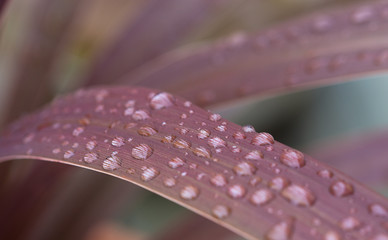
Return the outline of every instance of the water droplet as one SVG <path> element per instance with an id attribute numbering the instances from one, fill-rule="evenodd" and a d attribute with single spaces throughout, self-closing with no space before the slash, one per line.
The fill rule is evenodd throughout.
<path id="1" fill-rule="evenodd" d="M 250 152 L 246 155 L 245 156 L 244 158 L 248 160 L 258 160 L 263 159 L 264 156 L 262 152 L 258 150 L 254 150 Z"/>
<path id="2" fill-rule="evenodd" d="M 371 214 L 375 216 L 386 217 L 388 217 L 388 213 L 387 208 L 386 208 L 383 206 L 379 204 L 373 204 L 369 205 L 368 209 Z"/>
<path id="3" fill-rule="evenodd" d="M 129 107 L 125 109 L 124 112 L 124 116 L 128 116 L 133 114 L 134 112 L 134 108 L 133 107 Z"/>
<path id="4" fill-rule="evenodd" d="M 209 120 L 214 121 L 215 122 L 220 120 L 221 119 L 221 115 L 219 114 L 212 114 L 209 116 Z"/>
<path id="5" fill-rule="evenodd" d="M 317 172 L 317 173 L 320 177 L 327 178 L 332 178 L 333 176 L 333 174 L 330 170 L 324 169 Z"/>
<path id="6" fill-rule="evenodd" d="M 208 141 L 208 144 L 214 148 L 223 147 L 227 146 L 226 145 L 226 142 L 222 139 L 218 137 L 212 137 L 214 138 L 210 138 Z"/>
<path id="7" fill-rule="evenodd" d="M 339 222 L 339 226 L 344 230 L 346 231 L 351 230 L 353 230 L 361 226 L 361 225 L 360 221 L 356 218 L 351 216 L 343 219 Z"/>
<path id="8" fill-rule="evenodd" d="M 253 164 L 245 162 L 241 162 L 236 165 L 235 165 L 233 169 L 236 174 L 240 176 L 244 176 L 253 175 L 255 173 L 256 169 L 256 168 Z"/>
<path id="9" fill-rule="evenodd" d="M 173 142 L 173 146 L 180 149 L 189 148 L 191 144 L 188 142 L 182 139 L 177 139 Z"/>
<path id="10" fill-rule="evenodd" d="M 152 97 L 150 103 L 151 108 L 157 110 L 169 107 L 174 105 L 175 100 L 173 96 L 171 94 L 164 92 L 157 94 Z"/>
<path id="11" fill-rule="evenodd" d="M 134 100 L 129 100 L 123 105 L 127 108 L 136 106 L 135 105 L 136 101 Z"/>
<path id="12" fill-rule="evenodd" d="M 157 130 L 149 126 L 143 126 L 139 128 L 137 132 L 138 132 L 139 135 L 144 136 L 151 136 L 157 133 Z"/>
<path id="13" fill-rule="evenodd" d="M 197 187 L 190 185 L 186 186 L 180 191 L 180 197 L 186 200 L 192 200 L 198 197 L 199 193 L 199 189 Z"/>
<path id="14" fill-rule="evenodd" d="M 83 158 L 86 163 L 91 163 L 98 159 L 98 154 L 96 153 L 87 153 L 83 156 L 85 157 Z"/>
<path id="15" fill-rule="evenodd" d="M 89 118 L 85 117 L 81 118 L 78 122 L 80 122 L 78 123 L 84 126 L 86 126 L 90 124 L 91 122 Z"/>
<path id="16" fill-rule="evenodd" d="M 276 191 L 280 191 L 284 189 L 284 188 L 290 184 L 289 180 L 283 177 L 275 177 L 268 184 L 270 188 L 276 190 Z"/>
<path id="17" fill-rule="evenodd" d="M 102 167 L 106 170 L 112 170 L 110 171 L 118 169 L 120 166 L 120 161 L 118 157 L 113 155 L 109 157 L 103 161 Z"/>
<path id="18" fill-rule="evenodd" d="M 184 165 L 184 161 L 180 158 L 179 157 L 175 157 L 171 159 L 168 163 L 169 167 L 174 169 L 180 167 Z"/>
<path id="19" fill-rule="evenodd" d="M 197 156 L 201 157 L 210 158 L 211 156 L 211 154 L 209 150 L 204 147 L 200 146 L 201 147 L 196 147 L 193 151 L 193 153 Z"/>
<path id="20" fill-rule="evenodd" d="M 163 182 L 163 184 L 167 187 L 172 187 L 176 185 L 176 180 L 174 178 L 170 177 L 169 178 L 165 178 Z"/>
<path id="21" fill-rule="evenodd" d="M 60 153 L 61 149 L 60 151 L 60 148 L 56 148 L 52 150 L 53 155 L 54 154 L 56 154 Z"/>
<path id="22" fill-rule="evenodd" d="M 250 202 L 255 205 L 263 205 L 270 202 L 274 197 L 274 195 L 270 190 L 266 189 L 261 189 L 256 191 L 255 191 L 250 198 Z"/>
<path id="23" fill-rule="evenodd" d="M 222 132 L 226 131 L 227 127 L 226 129 L 226 126 L 222 125 L 220 125 L 216 127 L 215 130 Z"/>
<path id="24" fill-rule="evenodd" d="M 291 184 L 291 185 L 287 187 L 281 192 L 282 196 L 293 204 L 299 206 L 309 206 L 313 205 L 316 199 L 313 193 L 308 189 L 299 185 L 293 184 Z"/>
<path id="25" fill-rule="evenodd" d="M 265 236 L 266 238 L 264 239 L 269 240 L 290 240 L 293 232 L 293 224 L 290 222 L 283 221 L 275 225 L 269 230 Z"/>
<path id="26" fill-rule="evenodd" d="M 233 135 L 233 138 L 237 140 L 242 140 L 246 138 L 245 134 L 239 131 L 237 133 L 236 131 Z"/>
<path id="27" fill-rule="evenodd" d="M 227 184 L 227 180 L 224 175 L 220 174 L 217 174 L 211 178 L 210 181 L 214 186 L 221 187 L 225 186 Z"/>
<path id="28" fill-rule="evenodd" d="M 68 159 L 74 156 L 74 151 L 73 150 L 69 150 L 64 153 L 64 158 L 67 159 Z"/>
<path id="29" fill-rule="evenodd" d="M 153 149 L 149 146 L 146 144 L 140 144 L 138 145 L 132 149 L 132 157 L 139 160 L 144 160 L 148 158 L 152 155 L 153 151 Z"/>
<path id="30" fill-rule="evenodd" d="M 304 166 L 305 164 L 304 156 L 303 153 L 293 149 L 284 149 L 282 154 L 280 158 L 281 162 L 285 165 L 289 167 L 296 168 L 300 168 Z"/>
<path id="31" fill-rule="evenodd" d="M 230 208 L 226 207 L 228 206 L 220 205 L 216 205 L 212 210 L 212 215 L 217 218 L 219 219 L 223 219 L 229 216 L 230 212 Z"/>
<path id="32" fill-rule="evenodd" d="M 200 139 L 204 139 L 210 136 L 210 131 L 205 129 L 200 129 L 197 135 L 198 138 Z"/>
<path id="33" fill-rule="evenodd" d="M 238 184 L 235 184 L 233 185 L 229 187 L 228 186 L 228 190 L 227 192 L 230 197 L 235 198 L 241 198 L 245 195 L 246 191 L 244 187 L 242 185 Z"/>
<path id="34" fill-rule="evenodd" d="M 332 195 L 339 197 L 344 197 L 350 195 L 354 192 L 353 187 L 351 184 L 346 182 L 342 180 L 338 180 L 334 182 L 333 182 L 330 187 L 329 190 Z"/>
<path id="35" fill-rule="evenodd" d="M 84 128 L 82 127 L 78 127 L 74 129 L 72 133 L 73 136 L 78 136 L 82 133 L 84 132 Z"/>
<path id="36" fill-rule="evenodd" d="M 274 138 L 268 133 L 263 132 L 256 134 L 252 141 L 252 144 L 261 146 L 264 145 L 273 144 L 274 142 Z"/>
<path id="37" fill-rule="evenodd" d="M 252 177 L 249 182 L 251 186 L 255 186 L 261 182 L 262 180 L 262 178 L 260 177 Z"/>
<path id="38" fill-rule="evenodd" d="M 249 133 L 254 133 L 255 131 L 254 127 L 251 125 L 245 125 L 247 126 L 243 126 L 242 128 L 244 132 Z"/>
<path id="39" fill-rule="evenodd" d="M 124 141 L 125 141 L 123 137 L 115 137 L 112 141 L 111 143 L 113 146 L 120 147 L 124 145 L 125 144 Z"/>
<path id="40" fill-rule="evenodd" d="M 337 232 L 333 231 L 328 231 L 324 236 L 324 240 L 341 240 L 341 238 L 339 234 Z"/>
<path id="41" fill-rule="evenodd" d="M 132 115 L 132 118 L 137 121 L 149 119 L 147 118 L 150 118 L 149 114 L 144 110 L 139 110 L 135 111 Z"/>
<path id="42" fill-rule="evenodd" d="M 168 136 L 164 136 L 161 141 L 161 142 L 166 143 L 171 143 L 177 138 L 175 136 L 169 135 Z"/>
<path id="43" fill-rule="evenodd" d="M 146 167 L 142 169 L 143 171 L 141 175 L 141 179 L 144 181 L 149 181 L 153 179 L 157 176 L 159 175 L 159 171 L 157 170 L 153 167 Z"/>
<path id="44" fill-rule="evenodd" d="M 185 107 L 191 107 L 192 105 L 193 104 L 189 101 L 185 101 L 184 104 Z"/>
<path id="45" fill-rule="evenodd" d="M 366 23 L 366 22 L 370 21 L 373 15 L 373 12 L 371 8 L 366 7 L 362 7 L 353 12 L 351 16 L 351 19 L 353 23 L 358 24 Z"/>

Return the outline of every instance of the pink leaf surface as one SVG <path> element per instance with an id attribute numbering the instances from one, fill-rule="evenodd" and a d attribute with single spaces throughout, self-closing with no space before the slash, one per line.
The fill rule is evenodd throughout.
<path id="1" fill-rule="evenodd" d="M 330 239 L 334 236 L 344 239 L 376 239 L 380 236 L 386 237 L 388 200 L 336 170 L 300 152 L 275 141 L 269 133 L 258 133 L 250 126 L 241 127 L 184 100 L 164 92 L 142 88 L 115 87 L 81 90 L 72 95 L 59 98 L 43 110 L 27 116 L 12 124 L 0 140 L 0 161 L 19 159 L 37 159 L 74 165 L 111 175 L 133 183 L 158 194 L 218 223 L 249 239 Z"/>
<path id="2" fill-rule="evenodd" d="M 126 83 L 162 89 L 181 95 L 197 104 L 205 106 L 239 98 L 261 94 L 288 90 L 292 88 L 304 88 L 352 80 L 369 75 L 381 73 L 386 73 L 388 65 L 388 46 L 386 41 L 388 34 L 388 4 L 384 1 L 373 1 L 365 4 L 348 7 L 338 10 L 319 12 L 306 17 L 285 23 L 254 35 L 237 34 L 215 44 L 186 47 L 163 56 L 118 80 L 121 83 Z"/>

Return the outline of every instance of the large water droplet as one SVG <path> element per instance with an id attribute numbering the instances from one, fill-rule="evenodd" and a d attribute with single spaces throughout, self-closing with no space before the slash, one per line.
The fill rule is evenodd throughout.
<path id="1" fill-rule="evenodd" d="M 221 119 L 221 115 L 219 114 L 212 114 L 209 116 L 209 120 L 214 121 L 215 122 L 220 120 Z"/>
<path id="2" fill-rule="evenodd" d="M 125 141 L 123 137 L 115 137 L 112 141 L 111 143 L 113 146 L 120 147 L 124 145 L 125 144 L 124 141 Z"/>
<path id="3" fill-rule="evenodd" d="M 197 187 L 190 185 L 188 185 L 183 188 L 180 193 L 180 197 L 186 200 L 192 200 L 198 197 L 199 193 L 199 189 Z"/>
<path id="4" fill-rule="evenodd" d="M 324 236 L 324 240 L 341 240 L 341 238 L 339 234 L 337 232 L 333 231 L 328 231 Z"/>
<path id="5" fill-rule="evenodd" d="M 152 155 L 153 151 L 153 149 L 149 146 L 146 144 L 140 144 L 138 145 L 132 149 L 132 157 L 139 160 L 144 160 L 148 158 Z"/>
<path id="6" fill-rule="evenodd" d="M 192 145 L 190 143 L 182 139 L 177 139 L 173 142 L 173 146 L 177 148 L 182 149 L 188 148 Z"/>
<path id="7" fill-rule="evenodd" d="M 137 131 L 139 135 L 144 136 L 151 136 L 157 133 L 157 130 L 155 128 L 148 126 L 144 126 L 140 127 Z"/>
<path id="8" fill-rule="evenodd" d="M 174 169 L 180 167 L 184 165 L 184 161 L 180 158 L 179 157 L 175 157 L 171 159 L 168 163 L 169 167 L 170 167 Z"/>
<path id="9" fill-rule="evenodd" d="M 233 169 L 236 174 L 240 176 L 247 176 L 255 174 L 256 168 L 253 164 L 245 162 L 241 162 L 236 165 L 235 165 Z"/>
<path id="10" fill-rule="evenodd" d="M 120 161 L 118 157 L 113 155 L 109 157 L 103 161 L 102 166 L 105 170 L 112 170 L 110 171 L 118 169 L 120 166 Z"/>
<path id="11" fill-rule="evenodd" d="M 228 215 L 229 217 L 230 212 L 230 208 L 226 207 L 228 206 L 222 205 L 216 205 L 212 210 L 212 215 L 217 218 L 219 219 L 223 219 L 227 217 Z"/>
<path id="12" fill-rule="evenodd" d="M 268 184 L 270 188 L 276 190 L 276 191 L 280 191 L 284 189 L 284 188 L 290 184 L 290 181 L 287 179 L 283 177 L 275 177 Z"/>
<path id="13" fill-rule="evenodd" d="M 255 205 L 263 205 L 270 202 L 274 197 L 274 195 L 270 190 L 266 189 L 261 189 L 256 191 L 255 191 L 250 198 L 250 202 Z"/>
<path id="14" fill-rule="evenodd" d="M 169 107 L 174 105 L 175 100 L 173 96 L 171 94 L 164 92 L 157 94 L 152 97 L 150 103 L 150 105 L 152 108 L 157 110 Z"/>
<path id="15" fill-rule="evenodd" d="M 222 139 L 218 137 L 213 137 L 208 140 L 208 144 L 214 148 L 223 147 L 227 146 L 226 145 L 226 142 Z"/>
<path id="16" fill-rule="evenodd" d="M 252 151 L 247 154 L 246 154 L 244 158 L 248 160 L 258 160 L 263 159 L 264 156 L 262 152 L 258 150 L 254 150 Z"/>
<path id="17" fill-rule="evenodd" d="M 265 236 L 266 238 L 264 239 L 269 240 L 290 240 L 293 232 L 293 226 L 292 222 L 288 222 L 284 221 L 275 225 L 269 230 Z"/>
<path id="18" fill-rule="evenodd" d="M 146 168 L 142 169 L 143 171 L 141 175 L 141 179 L 144 181 L 149 181 L 153 179 L 158 175 L 159 175 L 159 171 L 157 170 L 153 167 L 144 167 Z"/>
<path id="19" fill-rule="evenodd" d="M 361 226 L 361 225 L 360 221 L 356 218 L 351 216 L 343 219 L 339 222 L 339 226 L 344 230 L 347 231 L 356 229 Z"/>
<path id="20" fill-rule="evenodd" d="M 375 216 L 386 217 L 388 217 L 388 213 L 387 208 L 386 208 L 383 206 L 379 204 L 373 204 L 369 205 L 368 209 L 371 214 Z"/>
<path id="21" fill-rule="evenodd" d="M 86 148 L 91 151 L 92 150 L 97 146 L 97 142 L 95 141 L 90 141 L 86 144 Z"/>
<path id="22" fill-rule="evenodd" d="M 151 117 L 149 115 L 145 110 L 139 110 L 135 111 L 132 115 L 132 118 L 137 121 L 145 120 Z"/>
<path id="23" fill-rule="evenodd" d="M 197 135 L 198 138 L 200 139 L 204 139 L 210 136 L 210 131 L 205 129 L 200 129 Z"/>
<path id="24" fill-rule="evenodd" d="M 354 190 L 353 191 L 353 186 L 349 183 L 348 183 L 343 180 L 338 180 L 334 182 L 333 182 L 330 187 L 329 190 L 332 195 L 339 197 L 344 197 L 353 194 Z"/>
<path id="25" fill-rule="evenodd" d="M 313 205 L 316 199 L 314 194 L 308 189 L 299 185 L 293 184 L 291 184 L 291 185 L 287 187 L 281 192 L 282 196 L 293 204 L 299 206 L 309 206 Z"/>
<path id="26" fill-rule="evenodd" d="M 296 150 L 290 149 L 284 149 L 282 154 L 280 158 L 281 162 L 287 166 L 294 168 L 299 168 L 304 166 L 305 165 L 304 154 Z"/>
<path id="27" fill-rule="evenodd" d="M 193 151 L 193 153 L 197 156 L 201 157 L 210 158 L 211 156 L 211 154 L 209 150 L 204 147 L 200 146 L 201 147 L 196 147 Z"/>
<path id="28" fill-rule="evenodd" d="M 221 187 L 225 186 L 227 184 L 227 180 L 224 175 L 220 174 L 217 174 L 211 178 L 210 181 L 214 186 Z"/>
<path id="29" fill-rule="evenodd" d="M 227 192 L 230 197 L 235 198 L 241 198 L 245 195 L 246 191 L 244 187 L 242 185 L 238 184 L 235 184 L 233 185 L 229 187 L 228 186 L 228 190 Z"/>
<path id="30" fill-rule="evenodd" d="M 85 157 L 83 158 L 86 163 L 91 163 L 98 159 L 98 154 L 96 153 L 87 153 L 83 156 Z"/>
<path id="31" fill-rule="evenodd" d="M 172 187 L 176 185 L 176 180 L 174 178 L 170 177 L 165 179 L 164 178 L 163 184 L 167 187 Z"/>
<path id="32" fill-rule="evenodd" d="M 74 156 L 74 151 L 72 150 L 67 150 L 64 154 L 64 158 L 67 159 L 68 159 Z"/>
<path id="33" fill-rule="evenodd" d="M 273 144 L 274 142 L 274 138 L 268 133 L 263 132 L 256 134 L 252 141 L 252 144 L 260 146 L 264 145 Z"/>

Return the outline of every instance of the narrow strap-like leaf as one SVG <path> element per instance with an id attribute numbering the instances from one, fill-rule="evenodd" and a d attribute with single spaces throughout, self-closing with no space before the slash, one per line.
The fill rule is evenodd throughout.
<path id="1" fill-rule="evenodd" d="M 359 5 L 338 10 L 319 12 L 310 16 L 286 23 L 255 35 L 237 34 L 219 43 L 197 47 L 188 47 L 169 53 L 143 67 L 126 77 L 121 78 L 120 82 L 162 89 L 181 95 L 198 104 L 205 106 L 243 97 L 283 90 L 296 87 L 308 87 L 357 79 L 358 77 L 382 72 L 386 73 L 388 66 L 388 44 L 386 40 L 388 36 L 388 5 L 386 1 L 375 1 L 367 4 Z"/>
<path id="2" fill-rule="evenodd" d="M 258 133 L 250 126 L 242 127 L 223 119 L 219 115 L 208 112 L 182 99 L 163 92 L 141 88 L 117 87 L 81 90 L 74 94 L 58 99 L 49 106 L 12 124 L 0 140 L 0 161 L 25 158 L 58 162 L 82 167 L 108 174 L 133 183 L 167 198 L 232 230 L 249 239 L 375 239 L 386 231 L 388 200 L 336 170 L 298 151 L 273 140 L 269 133 Z"/>

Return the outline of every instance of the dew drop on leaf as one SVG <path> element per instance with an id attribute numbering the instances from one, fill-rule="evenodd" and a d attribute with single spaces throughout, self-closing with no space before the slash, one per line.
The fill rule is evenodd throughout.
<path id="1" fill-rule="evenodd" d="M 344 197 L 353 194 L 354 190 L 353 191 L 353 187 L 350 183 L 343 181 L 345 180 L 338 180 L 334 182 L 333 182 L 330 187 L 329 190 L 331 194 L 337 197 Z"/>
<path id="2" fill-rule="evenodd" d="M 195 147 L 197 148 L 193 149 L 193 153 L 197 156 L 206 158 L 210 158 L 211 156 L 211 154 L 209 150 L 204 147 L 200 146 L 201 147 Z"/>
<path id="3" fill-rule="evenodd" d="M 353 230 L 361 226 L 361 225 L 360 221 L 356 218 L 351 216 L 352 217 L 347 217 L 343 219 L 339 222 L 339 226 L 344 230 L 346 231 Z"/>
<path id="4" fill-rule="evenodd" d="M 317 175 L 323 178 L 328 178 L 328 179 L 333 177 L 333 173 L 329 170 L 325 169 L 321 170 L 320 169 L 317 173 Z"/>
<path id="5" fill-rule="evenodd" d="M 388 213 L 387 208 L 386 208 L 383 206 L 379 204 L 373 204 L 369 205 L 368 209 L 371 214 L 375 216 L 386 217 L 388 217 Z"/>
<path id="6" fill-rule="evenodd" d="M 247 126 L 243 126 L 242 128 L 244 132 L 249 133 L 254 133 L 255 131 L 254 127 L 250 125 L 245 125 Z"/>
<path id="7" fill-rule="evenodd" d="M 217 174 L 213 176 L 210 180 L 210 181 L 214 186 L 221 187 L 225 186 L 227 184 L 227 180 L 224 175 L 220 174 Z"/>
<path id="8" fill-rule="evenodd" d="M 208 144 L 214 148 L 223 147 L 227 146 L 226 145 L 226 142 L 222 139 L 218 137 L 213 137 L 208 140 Z"/>
<path id="9" fill-rule="evenodd" d="M 190 143 L 182 139 L 177 139 L 173 142 L 173 146 L 177 148 L 182 149 L 188 148 L 192 145 Z"/>
<path id="10" fill-rule="evenodd" d="M 341 240 L 341 238 L 339 234 L 337 232 L 333 231 L 329 231 L 327 232 L 326 232 L 324 236 L 324 240 Z"/>
<path id="11" fill-rule="evenodd" d="M 133 148 L 131 154 L 133 158 L 140 160 L 144 160 L 148 158 L 152 155 L 153 151 L 153 149 L 149 146 L 146 144 L 140 144 Z"/>
<path id="12" fill-rule="evenodd" d="M 242 185 L 238 184 L 235 184 L 229 187 L 228 188 L 228 192 L 227 190 L 228 195 L 232 198 L 241 198 L 245 195 L 246 191 L 244 187 Z"/>
<path id="13" fill-rule="evenodd" d="M 113 155 L 109 157 L 103 161 L 102 166 L 105 170 L 112 170 L 110 171 L 118 169 L 120 166 L 120 161 L 118 157 Z"/>
<path id="14" fill-rule="evenodd" d="M 272 179 L 271 180 L 268 185 L 270 188 L 274 190 L 279 191 L 283 190 L 285 187 L 289 185 L 290 181 L 287 179 L 283 177 L 276 177 Z"/>
<path id="15" fill-rule="evenodd" d="M 78 136 L 82 133 L 84 132 L 84 128 L 82 127 L 78 127 L 74 129 L 72 133 L 73 136 Z"/>
<path id="16" fill-rule="evenodd" d="M 153 167 L 145 167 L 142 169 L 143 171 L 141 175 L 141 179 L 144 181 L 149 181 L 153 179 L 157 176 L 159 175 L 159 171 L 157 170 Z"/>
<path id="17" fill-rule="evenodd" d="M 209 116 L 209 120 L 214 121 L 215 122 L 220 120 L 221 119 L 221 115 L 219 114 L 212 114 Z"/>
<path id="18" fill-rule="evenodd" d="M 179 157 L 175 157 L 171 159 L 168 163 L 168 165 L 169 167 L 174 169 L 180 167 L 184 165 L 184 161 L 180 158 Z"/>
<path id="19" fill-rule="evenodd" d="M 253 164 L 246 162 L 241 162 L 236 165 L 235 165 L 233 169 L 236 174 L 240 176 L 247 176 L 255 174 L 256 168 Z"/>
<path id="20" fill-rule="evenodd" d="M 305 187 L 299 185 L 293 184 L 290 185 L 283 190 L 282 190 L 281 194 L 282 196 L 293 204 L 299 206 L 309 206 L 313 205 L 316 199 L 315 195 L 308 189 Z"/>
<path id="21" fill-rule="evenodd" d="M 86 153 L 83 158 L 86 163 L 91 163 L 97 160 L 98 158 L 98 154 L 96 153 Z"/>
<path id="22" fill-rule="evenodd" d="M 132 118 L 137 121 L 145 120 L 151 117 L 149 115 L 145 110 L 139 110 L 135 111 L 132 115 Z"/>
<path id="23" fill-rule="evenodd" d="M 125 144 L 124 141 L 125 141 L 123 137 L 116 137 L 112 140 L 111 144 L 116 147 L 120 147 L 124 145 Z"/>
<path id="24" fill-rule="evenodd" d="M 257 205 L 263 205 L 270 202 L 274 197 L 274 195 L 270 190 L 266 189 L 261 189 L 256 191 L 251 195 L 250 199 L 249 199 L 252 204 Z"/>
<path id="25" fill-rule="evenodd" d="M 293 232 L 293 227 L 292 223 L 284 221 L 275 225 L 269 230 L 265 236 L 265 239 L 268 240 L 290 240 Z"/>
<path id="26" fill-rule="evenodd" d="M 174 105 L 175 100 L 173 96 L 171 94 L 164 92 L 163 92 L 153 96 L 150 101 L 150 104 L 151 108 L 157 110 L 169 107 Z"/>
<path id="27" fill-rule="evenodd" d="M 64 158 L 67 159 L 68 159 L 74 156 L 74 151 L 72 150 L 67 150 L 64 154 Z"/>
<path id="28" fill-rule="evenodd" d="M 219 219 L 223 219 L 229 216 L 230 212 L 230 208 L 226 207 L 228 206 L 222 205 L 216 205 L 212 210 L 212 215 L 217 218 Z"/>
<path id="29" fill-rule="evenodd" d="M 198 197 L 199 195 L 199 189 L 197 187 L 190 185 L 186 186 L 180 191 L 180 197 L 183 199 L 188 200 L 192 200 Z"/>
<path id="30" fill-rule="evenodd" d="M 252 144 L 260 146 L 265 145 L 269 145 L 274 143 L 274 138 L 268 133 L 263 132 L 256 134 L 252 140 Z"/>
<path id="31" fill-rule="evenodd" d="M 170 177 L 169 178 L 165 178 L 163 181 L 163 184 L 167 187 L 172 187 L 176 185 L 176 180 L 174 178 Z"/>
<path id="32" fill-rule="evenodd" d="M 210 131 L 205 129 L 200 129 L 197 135 L 198 138 L 200 139 L 204 139 L 210 136 Z"/>
<path id="33" fill-rule="evenodd" d="M 246 138 L 246 135 L 243 133 L 239 131 L 237 133 L 236 131 L 233 135 L 233 138 L 237 140 L 242 140 Z"/>
<path id="34" fill-rule="evenodd" d="M 246 154 L 244 158 L 248 160 L 258 160 L 263 159 L 264 156 L 262 152 L 258 150 L 254 150 L 252 151 L 247 154 Z"/>
<path id="35" fill-rule="evenodd" d="M 304 166 L 305 165 L 304 154 L 296 150 L 290 149 L 284 149 L 282 154 L 280 158 L 280 161 L 285 165 L 289 167 L 296 168 L 300 168 Z"/>
<path id="36" fill-rule="evenodd" d="M 148 136 L 146 137 L 154 135 L 158 132 L 157 131 L 156 129 L 149 126 L 143 126 L 141 127 L 137 130 L 137 131 L 139 135 L 144 136 Z"/>

